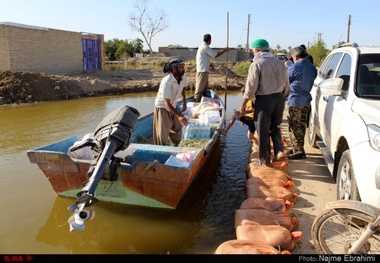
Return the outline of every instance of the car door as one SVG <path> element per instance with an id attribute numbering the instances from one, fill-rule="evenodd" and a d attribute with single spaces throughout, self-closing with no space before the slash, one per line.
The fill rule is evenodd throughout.
<path id="1" fill-rule="evenodd" d="M 345 81 L 344 82 L 342 88 L 342 96 L 323 96 L 323 103 L 325 103 L 325 108 L 322 133 L 323 139 L 326 145 L 330 150 L 331 154 L 334 156 L 335 148 L 336 150 L 337 141 L 342 134 L 338 133 L 341 129 L 340 125 L 350 111 L 350 104 L 349 106 L 347 100 L 349 89 L 352 64 L 352 58 L 350 54 L 345 52 L 345 54 L 341 53 L 338 64 L 336 65 L 336 69 L 334 73 L 334 77 L 341 78 Z"/>
<path id="2" fill-rule="evenodd" d="M 315 101 L 312 103 L 315 103 L 315 117 L 314 121 L 317 121 L 317 126 L 319 131 L 319 135 L 326 145 L 330 142 L 330 132 L 326 132 L 327 129 L 330 129 L 330 125 L 327 123 L 331 122 L 331 113 L 334 96 L 327 96 L 322 94 L 318 85 L 322 80 L 328 79 L 334 77 L 338 68 L 339 63 L 343 55 L 342 51 L 329 55 L 325 60 L 323 64 L 322 64 L 318 73 L 318 76 L 315 81 Z M 330 98 L 330 103 L 328 103 Z"/>

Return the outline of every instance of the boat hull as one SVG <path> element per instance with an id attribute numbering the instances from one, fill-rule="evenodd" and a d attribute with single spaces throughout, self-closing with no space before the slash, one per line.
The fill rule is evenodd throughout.
<path id="1" fill-rule="evenodd" d="M 160 208 L 175 209 L 201 169 L 207 162 L 215 146 L 219 141 L 219 134 L 218 129 L 222 128 L 225 118 L 224 105 L 220 100 L 221 107 L 220 111 L 221 117 L 219 122 L 211 124 L 210 139 L 201 139 L 202 147 L 177 147 L 138 143 L 136 139 L 140 136 L 151 136 L 153 123 L 153 114 L 146 116 L 139 119 L 129 147 L 130 152 L 116 168 L 115 176 L 111 178 L 109 167 L 98 184 L 94 194 L 99 201 L 141 206 Z M 77 198 L 77 196 L 89 178 L 88 173 L 91 166 L 97 160 L 77 158 L 71 155 L 69 148 L 80 139 L 74 136 L 49 145 L 28 151 L 27 154 L 31 163 L 35 163 L 44 174 L 58 196 Z M 186 154 L 191 152 L 192 160 L 184 165 L 169 164 L 168 160 L 178 154 Z"/>

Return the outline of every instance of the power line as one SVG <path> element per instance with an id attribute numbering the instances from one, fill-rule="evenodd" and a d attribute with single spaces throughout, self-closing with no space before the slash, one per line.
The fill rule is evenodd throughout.
<path id="1" fill-rule="evenodd" d="M 364 24 L 369 25 L 376 24 L 380 25 L 380 19 L 378 18 L 362 17 L 355 16 L 351 16 L 352 18 L 352 22 L 360 24 Z"/>

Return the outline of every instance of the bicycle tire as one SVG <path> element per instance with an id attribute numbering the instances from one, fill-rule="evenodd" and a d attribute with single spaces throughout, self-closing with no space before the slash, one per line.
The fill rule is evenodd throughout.
<path id="1" fill-rule="evenodd" d="M 373 219 L 374 215 L 370 209 L 361 209 L 356 206 L 356 202 L 349 201 L 344 203 L 340 207 L 336 205 L 335 206 L 324 210 L 314 219 L 311 230 L 312 238 L 316 251 L 321 254 L 347 254 L 348 250 L 353 242 L 357 240 L 359 236 Z M 380 244 L 379 233 L 378 231 L 368 239 L 358 252 L 360 254 L 380 254 Z"/>

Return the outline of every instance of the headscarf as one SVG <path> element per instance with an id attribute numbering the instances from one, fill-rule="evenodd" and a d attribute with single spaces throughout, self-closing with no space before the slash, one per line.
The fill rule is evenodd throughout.
<path id="1" fill-rule="evenodd" d="M 175 58 L 171 60 L 170 61 L 165 63 L 163 68 L 163 72 L 165 73 L 169 73 L 173 67 L 177 67 L 181 65 L 184 65 L 185 64 L 184 60 L 177 58 Z"/>

